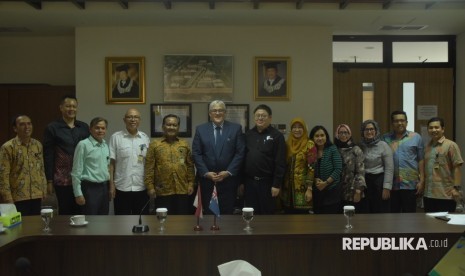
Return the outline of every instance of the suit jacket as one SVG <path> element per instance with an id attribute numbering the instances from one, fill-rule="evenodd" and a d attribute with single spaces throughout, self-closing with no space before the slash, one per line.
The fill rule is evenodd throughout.
<path id="1" fill-rule="evenodd" d="M 193 141 L 192 148 L 193 157 L 197 171 L 200 177 L 203 177 L 207 172 L 214 171 L 212 172 L 228 171 L 234 176 L 238 176 L 242 168 L 242 164 L 245 154 L 245 141 L 241 125 L 232 122 L 224 121 L 221 138 L 219 141 L 219 151 L 215 153 L 215 141 L 213 123 L 210 122 L 197 126 Z"/>

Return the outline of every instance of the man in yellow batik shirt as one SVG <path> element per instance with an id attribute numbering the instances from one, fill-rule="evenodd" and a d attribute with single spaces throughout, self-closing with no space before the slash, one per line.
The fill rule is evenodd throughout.
<path id="1" fill-rule="evenodd" d="M 156 208 L 164 207 L 168 209 L 169 214 L 178 215 L 186 215 L 191 213 L 191 205 L 188 197 L 193 193 L 193 188 L 195 176 L 194 165 L 189 144 L 184 140 L 177 137 L 179 132 L 180 118 L 172 113 L 163 117 L 163 127 L 164 137 L 151 142 L 146 156 L 145 171 L 145 183 L 149 196 L 156 197 L 155 204 Z"/>
<path id="2" fill-rule="evenodd" d="M 13 122 L 13 128 L 17 135 L 16 137 L 8 141 L 0 147 L 0 203 L 14 203 L 17 209 L 23 216 L 40 214 L 41 202 L 46 194 L 47 181 L 45 175 L 43 157 L 43 149 L 42 145 L 38 140 L 31 138 L 33 128 L 31 120 L 27 115 L 18 115 Z"/>

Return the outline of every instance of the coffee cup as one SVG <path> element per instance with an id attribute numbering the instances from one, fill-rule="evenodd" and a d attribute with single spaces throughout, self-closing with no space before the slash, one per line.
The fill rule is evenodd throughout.
<path id="1" fill-rule="evenodd" d="M 75 225 L 81 225 L 85 223 L 86 222 L 85 217 L 85 215 L 75 215 L 70 218 L 71 223 Z"/>

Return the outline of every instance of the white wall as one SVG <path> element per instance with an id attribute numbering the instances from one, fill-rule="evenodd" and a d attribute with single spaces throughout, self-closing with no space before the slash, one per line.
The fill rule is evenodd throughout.
<path id="1" fill-rule="evenodd" d="M 283 123 L 288 124 L 293 117 L 300 116 L 306 119 L 310 127 L 316 124 L 326 125 L 332 134 L 332 33 L 330 28 L 302 27 L 247 27 L 203 26 L 177 27 L 80 28 L 76 29 L 76 77 L 77 95 L 80 105 L 80 119 L 88 122 L 92 117 L 103 116 L 109 120 L 109 134 L 123 127 L 122 118 L 129 105 L 105 105 L 105 84 L 104 63 L 105 57 L 128 56 L 144 56 L 146 65 L 146 105 L 135 105 L 142 113 L 143 121 L 140 128 L 148 134 L 150 131 L 150 117 L 149 109 L 151 103 L 163 103 L 163 55 L 168 54 L 229 54 L 234 56 L 234 103 L 249 103 L 251 111 L 260 103 L 253 101 L 253 62 L 255 56 L 287 56 L 291 58 L 291 101 L 281 102 L 272 101 L 264 102 L 273 109 L 273 123 Z M 193 108 L 193 127 L 207 120 L 207 103 L 194 103 Z M 249 125 L 254 126 L 251 119 Z"/>
<path id="2" fill-rule="evenodd" d="M 2 36 L 0 39 L 0 83 L 44 83 L 54 85 L 75 85 L 75 43 L 74 36 L 58 36 L 36 37 L 10 37 Z"/>

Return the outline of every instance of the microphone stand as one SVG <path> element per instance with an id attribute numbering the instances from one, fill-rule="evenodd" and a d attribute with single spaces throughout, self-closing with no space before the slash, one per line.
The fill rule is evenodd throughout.
<path id="1" fill-rule="evenodd" d="M 149 198 L 149 199 L 144 206 L 141 211 L 139 217 L 139 224 L 133 226 L 132 231 L 134 233 L 144 233 L 149 231 L 149 229 L 148 225 L 142 225 L 142 219 L 141 217 L 143 212 L 152 199 L 153 198 Z"/>

